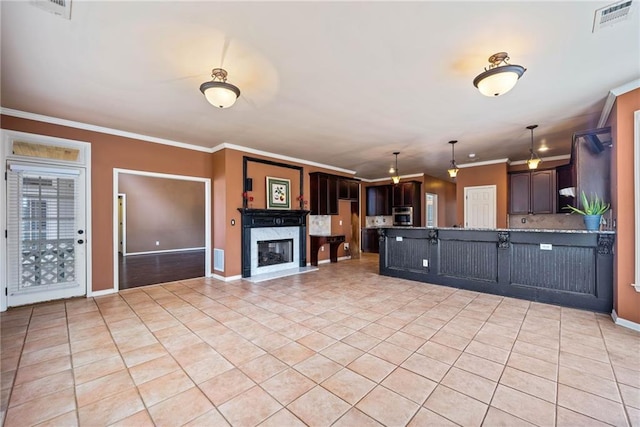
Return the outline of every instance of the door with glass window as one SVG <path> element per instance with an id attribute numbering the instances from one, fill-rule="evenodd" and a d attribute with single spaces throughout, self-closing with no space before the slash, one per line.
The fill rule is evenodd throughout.
<path id="1" fill-rule="evenodd" d="M 7 169 L 7 265 L 8 280 L 7 299 L 8 307 L 82 295 L 86 295 L 86 245 L 85 230 L 86 212 L 84 196 L 85 192 L 85 168 L 50 167 L 28 163 L 8 162 Z"/>

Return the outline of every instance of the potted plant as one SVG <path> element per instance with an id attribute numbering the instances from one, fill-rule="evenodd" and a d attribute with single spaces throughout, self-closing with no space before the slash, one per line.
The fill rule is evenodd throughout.
<path id="1" fill-rule="evenodd" d="M 582 190 L 581 198 L 583 209 L 579 209 L 569 205 L 563 209 L 569 209 L 573 212 L 583 215 L 586 229 L 590 231 L 595 231 L 599 230 L 602 215 L 609 210 L 610 204 L 605 202 L 599 198 L 597 194 L 593 194 L 589 199 Z"/>

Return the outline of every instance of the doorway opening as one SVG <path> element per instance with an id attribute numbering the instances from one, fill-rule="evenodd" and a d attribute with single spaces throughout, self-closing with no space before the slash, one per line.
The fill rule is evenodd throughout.
<path id="1" fill-rule="evenodd" d="M 425 227 L 438 227 L 438 198 L 437 194 L 429 193 L 424 194 L 426 198 L 425 203 Z"/>
<path id="2" fill-rule="evenodd" d="M 114 285 L 115 290 L 207 276 L 211 276 L 211 238 L 210 179 L 195 177 L 118 169 L 114 169 Z"/>

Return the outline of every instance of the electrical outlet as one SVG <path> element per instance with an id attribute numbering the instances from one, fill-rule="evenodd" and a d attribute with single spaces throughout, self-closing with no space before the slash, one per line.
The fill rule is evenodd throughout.
<path id="1" fill-rule="evenodd" d="M 427 259 L 423 259 L 423 267 L 429 267 L 429 260 Z"/>
<path id="2" fill-rule="evenodd" d="M 344 243 L 344 250 L 347 251 L 349 250 L 349 243 Z"/>
<path id="3" fill-rule="evenodd" d="M 342 226 L 343 225 L 343 221 L 341 220 L 339 220 L 339 225 Z"/>
<path id="4" fill-rule="evenodd" d="M 324 246 L 321 246 L 320 250 L 322 251 L 326 250 L 324 248 Z"/>
<path id="5" fill-rule="evenodd" d="M 155 242 L 156 246 L 159 246 L 160 242 L 158 241 Z"/>

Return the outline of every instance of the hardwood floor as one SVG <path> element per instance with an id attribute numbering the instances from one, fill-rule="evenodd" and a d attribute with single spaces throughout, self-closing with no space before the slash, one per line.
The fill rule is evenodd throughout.
<path id="1" fill-rule="evenodd" d="M 147 285 L 162 283 L 193 278 L 204 277 L 205 273 L 205 250 L 196 250 L 194 251 L 173 252 L 158 254 L 119 256 L 119 289 L 126 289 Z"/>

